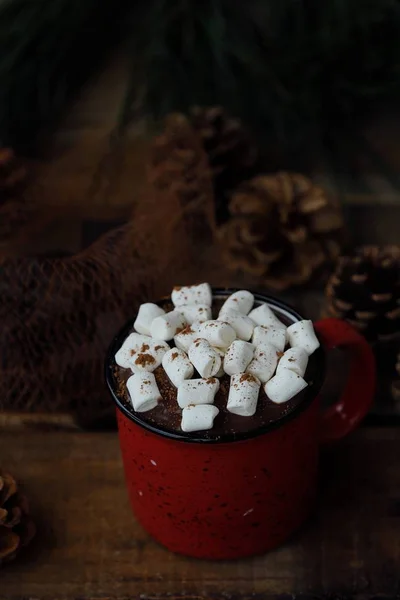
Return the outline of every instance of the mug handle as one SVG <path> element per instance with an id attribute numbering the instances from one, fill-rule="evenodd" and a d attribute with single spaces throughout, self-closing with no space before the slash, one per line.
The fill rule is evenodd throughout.
<path id="1" fill-rule="evenodd" d="M 360 334 L 349 324 L 342 320 L 334 318 L 327 318 L 314 323 L 314 327 L 323 346 L 327 350 L 337 347 L 345 349 L 348 353 L 350 364 L 349 373 L 345 387 L 340 397 L 336 403 L 323 411 L 322 416 L 322 426 L 321 443 L 328 443 L 338 440 L 353 431 L 367 413 L 372 403 L 374 397 L 376 381 L 376 370 L 374 354 L 371 347 L 364 337 Z"/>

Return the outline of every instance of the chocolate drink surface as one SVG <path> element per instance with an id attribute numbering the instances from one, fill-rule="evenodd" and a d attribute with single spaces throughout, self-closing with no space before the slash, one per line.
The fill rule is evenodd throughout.
<path id="1" fill-rule="evenodd" d="M 262 384 L 259 393 L 256 411 L 250 416 L 243 416 L 230 411 L 227 407 L 227 403 L 231 384 L 231 377 L 225 373 L 219 377 L 219 388 L 215 395 L 213 404 L 219 411 L 213 422 L 212 428 L 198 433 L 204 439 L 218 439 L 228 434 L 241 434 L 257 430 L 264 426 L 278 421 L 284 416 L 291 412 L 301 403 L 313 384 L 316 374 L 316 362 L 311 354 L 304 376 L 308 386 L 287 401 L 279 404 L 271 401 Z M 159 391 L 161 399 L 155 407 L 145 412 L 134 412 L 126 383 L 132 374 L 131 370 L 115 365 L 114 370 L 115 389 L 118 396 L 127 409 L 143 422 L 163 431 L 186 435 L 182 430 L 182 410 L 177 401 L 178 390 L 171 382 L 162 365 L 158 366 L 153 372 Z M 213 297 L 211 319 L 217 319 L 220 310 L 227 297 Z M 287 327 L 293 324 L 293 320 L 288 315 L 276 313 L 280 321 Z M 175 310 L 173 304 L 169 301 L 165 301 L 161 306 L 166 312 Z M 277 360 L 281 358 L 283 352 L 277 349 Z M 195 379 L 201 376 L 195 371 L 193 377 Z M 263 303 L 255 302 L 254 308 Z M 168 344 L 174 348 L 173 340 Z M 187 434 L 189 439 L 192 434 Z"/>

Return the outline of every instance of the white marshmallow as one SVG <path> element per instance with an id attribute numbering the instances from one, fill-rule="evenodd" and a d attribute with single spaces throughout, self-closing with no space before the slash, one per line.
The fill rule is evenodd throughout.
<path id="1" fill-rule="evenodd" d="M 261 384 L 257 377 L 251 374 L 241 373 L 232 376 L 230 382 L 230 386 L 227 406 L 227 410 L 232 413 L 242 416 L 251 416 L 255 414 L 257 407 L 259 392 Z"/>
<path id="2" fill-rule="evenodd" d="M 236 333 L 237 337 L 243 340 L 247 341 L 251 338 L 254 328 L 254 322 L 250 318 L 236 310 L 229 309 L 225 309 L 224 312 L 220 312 L 218 319 L 220 321 L 225 322 L 232 326 Z"/>
<path id="3" fill-rule="evenodd" d="M 123 368 L 130 368 L 132 361 L 132 357 L 136 354 L 139 344 L 144 343 L 148 339 L 152 339 L 137 333 L 131 333 L 124 341 L 121 347 L 115 355 L 115 360 L 118 365 Z"/>
<path id="4" fill-rule="evenodd" d="M 138 312 L 137 317 L 134 323 L 134 328 L 137 332 L 141 334 L 150 335 L 150 327 L 153 320 L 157 317 L 166 313 L 162 308 L 155 304 L 151 303 L 143 303 L 139 308 Z"/>
<path id="5" fill-rule="evenodd" d="M 188 326 L 174 337 L 175 346 L 180 349 L 188 353 L 190 345 L 199 337 L 200 323 L 196 322 Z"/>
<path id="6" fill-rule="evenodd" d="M 198 405 L 196 406 L 189 406 L 183 409 L 181 425 L 182 431 L 186 432 L 203 431 L 212 429 L 215 417 L 218 415 L 219 411 L 217 407 L 212 405 Z"/>
<path id="7" fill-rule="evenodd" d="M 202 377 L 206 378 L 215 376 L 218 372 L 221 366 L 222 361 L 220 356 L 211 346 L 207 340 L 198 337 L 190 346 L 188 355 L 191 362 L 200 375 Z"/>
<path id="8" fill-rule="evenodd" d="M 245 371 L 254 375 L 263 383 L 267 382 L 274 374 L 278 360 L 277 351 L 275 347 L 270 344 L 264 343 L 266 344 L 260 344 L 255 350 L 253 359 Z"/>
<path id="9" fill-rule="evenodd" d="M 320 345 L 320 344 L 315 334 L 314 328 L 311 320 L 303 320 L 295 323 L 288 327 L 287 332 L 289 342 L 292 347 L 298 346 L 302 347 L 310 356 Z"/>
<path id="10" fill-rule="evenodd" d="M 195 304 L 211 306 L 212 304 L 212 291 L 210 285 L 207 283 L 201 283 L 201 284 L 174 288 L 171 294 L 171 299 L 175 307 L 179 307 L 185 305 L 190 305 Z"/>
<path id="11" fill-rule="evenodd" d="M 189 379 L 193 376 L 194 369 L 186 354 L 182 350 L 175 348 L 171 348 L 164 356 L 162 360 L 162 365 L 172 384 L 177 388 L 184 380 Z"/>
<path id="12" fill-rule="evenodd" d="M 279 360 L 276 373 L 278 374 L 284 369 L 288 369 L 293 371 L 301 377 L 304 377 L 308 362 L 308 354 L 303 348 L 299 347 L 292 347 L 287 350 Z"/>
<path id="13" fill-rule="evenodd" d="M 254 329 L 252 341 L 255 346 L 265 343 L 271 344 L 277 348 L 277 350 L 282 351 L 284 350 L 286 342 L 286 329 L 281 327 L 276 327 L 272 325 L 265 326 L 256 326 Z"/>
<path id="14" fill-rule="evenodd" d="M 250 362 L 252 361 L 255 349 L 253 345 L 247 342 L 240 340 L 236 340 L 230 346 L 224 358 L 223 369 L 229 375 L 233 375 L 245 372 Z"/>
<path id="15" fill-rule="evenodd" d="M 169 350 L 169 346 L 162 341 L 157 342 L 151 338 L 151 343 L 145 343 L 138 347 L 136 354 L 132 358 L 132 363 L 130 367 L 133 372 L 144 371 L 153 372 L 161 363 L 164 355 Z"/>
<path id="16" fill-rule="evenodd" d="M 220 312 L 222 313 L 226 310 L 236 310 L 245 315 L 248 315 L 253 306 L 254 302 L 254 298 L 253 294 L 245 290 L 241 290 L 236 292 L 229 296 L 223 305 Z"/>
<path id="17" fill-rule="evenodd" d="M 127 337 L 122 346 L 115 356 L 116 363 L 123 368 L 130 368 L 133 372 L 142 371 L 154 371 L 161 363 L 163 357 L 169 348 L 168 344 L 161 340 L 156 340 L 150 337 L 135 333 L 132 333 Z"/>
<path id="18" fill-rule="evenodd" d="M 162 361 L 162 359 L 164 355 L 170 348 L 169 344 L 163 340 L 159 340 L 154 338 L 150 338 L 151 342 L 149 345 L 150 345 L 151 352 L 155 353 Z M 143 344 L 140 349 L 138 350 L 143 351 Z"/>
<path id="19" fill-rule="evenodd" d="M 220 368 L 216 374 L 215 373 L 215 377 L 219 378 L 225 375 L 224 365 L 223 364 L 227 349 L 228 348 L 223 348 L 223 349 L 216 347 L 214 347 L 214 349 L 218 354 L 221 358 L 221 364 Z"/>
<path id="20" fill-rule="evenodd" d="M 136 412 L 144 412 L 155 408 L 161 399 L 161 396 L 153 373 L 139 372 L 134 374 L 127 380 L 126 385 L 132 402 L 133 408 Z"/>
<path id="21" fill-rule="evenodd" d="M 286 327 L 278 318 L 275 314 L 267 304 L 261 304 L 260 306 L 254 309 L 250 312 L 248 316 L 253 320 L 256 325 L 261 325 L 263 326 L 272 325 L 276 327 Z"/>
<path id="22" fill-rule="evenodd" d="M 213 346 L 214 350 L 220 355 L 222 359 L 224 358 L 229 348 L 230 347 L 226 347 L 220 348 L 222 347 Z"/>
<path id="23" fill-rule="evenodd" d="M 203 322 L 211 319 L 212 316 L 211 307 L 204 305 L 186 305 L 179 307 L 179 311 L 183 314 L 188 324 L 191 324 L 195 322 Z"/>
<path id="24" fill-rule="evenodd" d="M 288 369 L 283 369 L 264 385 L 265 392 L 271 401 L 275 403 L 280 404 L 288 401 L 308 385 L 306 381 L 299 375 L 293 371 Z"/>
<path id="25" fill-rule="evenodd" d="M 224 367 L 223 369 L 223 364 L 221 361 L 221 366 L 217 373 L 216 372 L 215 377 L 220 378 L 224 376 L 225 374 Z"/>
<path id="26" fill-rule="evenodd" d="M 199 336 L 205 339 L 213 346 L 222 348 L 229 347 L 232 342 L 236 339 L 236 333 L 232 326 L 224 322 L 216 320 L 210 320 L 200 325 Z"/>
<path id="27" fill-rule="evenodd" d="M 153 320 L 150 328 L 151 336 L 158 339 L 167 341 L 173 339 L 176 334 L 187 325 L 185 318 L 182 313 L 177 310 L 174 310 L 158 317 Z"/>
<path id="28" fill-rule="evenodd" d="M 216 377 L 206 379 L 194 379 L 186 380 L 179 385 L 177 395 L 177 401 L 180 408 L 184 408 L 190 405 L 213 404 L 215 395 L 219 389 L 220 383 Z"/>

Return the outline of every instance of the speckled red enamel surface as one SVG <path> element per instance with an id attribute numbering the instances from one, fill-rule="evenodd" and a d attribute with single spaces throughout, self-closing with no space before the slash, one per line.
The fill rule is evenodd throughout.
<path id="1" fill-rule="evenodd" d="M 135 516 L 147 531 L 158 541 L 172 551 L 195 557 L 214 559 L 231 559 L 262 553 L 282 543 L 302 524 L 312 509 L 315 497 L 318 456 L 318 442 L 319 402 L 317 398 L 302 413 L 273 430 L 248 440 L 219 444 L 206 444 L 177 441 L 150 432 L 131 421 L 118 410 L 119 434 L 127 485 Z"/>

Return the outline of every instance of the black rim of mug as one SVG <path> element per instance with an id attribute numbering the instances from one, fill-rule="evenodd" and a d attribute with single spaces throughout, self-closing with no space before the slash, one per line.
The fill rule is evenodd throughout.
<path id="1" fill-rule="evenodd" d="M 247 432 L 231 433 L 212 438 L 201 437 L 196 432 L 189 434 L 165 430 L 143 420 L 125 405 L 116 393 L 114 370 L 117 366 L 114 357 L 127 335 L 132 331 L 135 318 L 132 318 L 119 332 L 113 339 L 107 352 L 105 364 L 105 377 L 107 385 L 118 410 L 122 412 L 129 420 L 153 434 L 177 441 L 189 443 L 216 444 L 238 442 L 261 436 L 284 425 L 297 417 L 307 409 L 320 392 L 325 376 L 325 354 L 322 346 L 314 353 L 315 369 L 316 376 L 302 402 L 278 419 L 259 428 Z M 270 296 L 253 292 L 256 302 L 269 304 L 288 313 L 297 320 L 303 320 L 302 316 L 288 304 Z M 238 290 L 238 288 L 212 288 L 213 297 L 220 296 L 227 297 Z M 171 298 L 166 297 L 156 303 L 162 305 Z"/>

